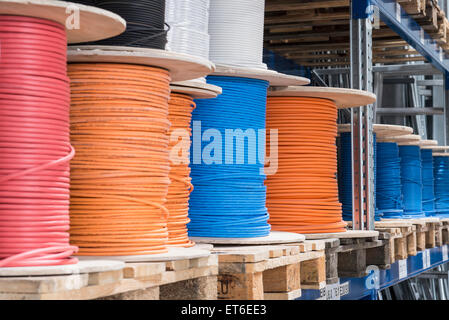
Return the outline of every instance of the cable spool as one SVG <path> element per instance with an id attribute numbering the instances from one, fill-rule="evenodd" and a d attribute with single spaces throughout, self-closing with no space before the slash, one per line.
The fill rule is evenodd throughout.
<path id="1" fill-rule="evenodd" d="M 438 154 L 433 156 L 434 165 L 435 201 L 436 217 L 445 218 L 449 218 L 449 154 Z"/>
<path id="2" fill-rule="evenodd" d="M 421 149 L 422 171 L 422 183 L 423 187 L 422 192 L 422 204 L 423 210 L 427 216 L 433 216 L 435 213 L 435 199 L 434 182 L 434 178 L 433 157 L 431 149 Z"/>
<path id="3" fill-rule="evenodd" d="M 186 223 L 190 222 L 188 215 L 190 193 L 194 190 L 191 182 L 189 165 L 190 161 L 191 133 L 191 124 L 192 112 L 195 106 L 194 99 L 214 98 L 221 93 L 221 88 L 206 84 L 199 84 L 194 81 L 186 81 L 171 85 L 171 94 L 169 104 L 169 119 L 171 123 L 170 132 L 170 171 L 169 176 L 171 181 L 168 190 L 166 206 L 169 212 L 168 225 L 168 246 L 189 247 L 194 246 L 194 242 L 189 240 Z"/>
<path id="4" fill-rule="evenodd" d="M 335 139 L 337 134 L 337 108 L 358 106 L 368 104 L 376 98 L 372 95 L 356 90 L 332 88 L 300 87 L 292 87 L 285 90 L 279 90 L 270 92 L 267 105 L 267 129 L 279 129 L 279 168 L 277 172 L 267 177 L 267 205 L 270 215 L 270 220 L 273 230 L 286 231 L 301 233 L 324 233 L 345 232 L 346 223 L 342 221 L 342 212 L 341 205 L 338 200 L 338 189 L 336 177 L 337 167 Z M 361 99 L 360 104 L 355 100 Z"/>
<path id="5" fill-rule="evenodd" d="M 265 0 L 210 0 L 209 26 L 210 42 L 210 59 L 217 65 L 263 69 L 267 69 L 266 65 L 262 62 L 263 58 L 264 10 L 265 6 Z"/>
<path id="6" fill-rule="evenodd" d="M 401 178 L 402 190 L 404 205 L 404 213 L 403 218 L 410 218 L 423 217 L 424 215 L 422 209 L 422 177 L 421 152 L 419 146 L 413 145 L 399 145 L 399 153 L 401 160 Z"/>
<path id="7" fill-rule="evenodd" d="M 170 26 L 167 36 L 167 50 L 182 53 L 189 54 L 209 59 L 209 35 L 208 31 L 209 15 L 209 0 L 166 0 L 165 19 L 166 23 Z"/>
<path id="8" fill-rule="evenodd" d="M 167 42 L 167 31 L 165 28 L 165 0 L 138 0 L 128 1 L 106 0 L 75 0 L 74 2 L 97 7 L 116 13 L 125 19 L 127 23 L 126 31 L 118 36 L 92 43 L 96 45 L 109 45 L 146 48 L 164 49 Z"/>
<path id="9" fill-rule="evenodd" d="M 265 176 L 263 172 L 264 161 L 258 157 L 257 150 L 261 153 L 260 143 L 251 145 L 257 149 L 249 149 L 249 144 L 243 140 L 244 145 L 234 145 L 234 137 L 232 141 L 232 154 L 227 150 L 225 141 L 219 142 L 220 137 L 226 138 L 226 129 L 254 130 L 257 138 L 257 130 L 265 129 L 265 117 L 266 95 L 269 81 L 236 77 L 208 76 L 208 82 L 222 88 L 223 93 L 215 99 L 196 100 L 197 107 L 193 113 L 193 123 L 194 131 L 193 144 L 191 152 L 191 170 L 192 182 L 195 187 L 191 194 L 189 214 L 191 221 L 188 225 L 189 236 L 196 237 L 237 238 L 264 237 L 269 234 L 268 214 L 265 205 L 266 189 L 263 183 Z M 195 137 L 195 130 L 200 131 L 202 136 Z M 204 144 L 209 138 L 211 143 Z M 238 155 L 243 157 L 237 162 Z M 197 128 L 201 124 L 201 129 Z"/>
<path id="10" fill-rule="evenodd" d="M 399 156 L 399 148 L 396 142 L 377 142 L 377 183 L 376 190 L 377 198 L 376 205 L 382 217 L 386 219 L 403 217 L 403 200 L 401 188 L 401 160 Z"/>
<path id="11" fill-rule="evenodd" d="M 167 252 L 167 220 L 168 212 L 164 205 L 168 191 L 169 179 L 169 164 L 168 133 L 170 124 L 168 120 L 169 72 L 163 69 L 139 65 L 107 63 L 72 63 L 67 67 L 71 82 L 72 101 L 71 108 L 71 140 L 78 153 L 71 163 L 71 199 L 70 214 L 72 226 L 70 232 L 72 242 L 78 245 L 80 255 L 89 256 L 105 256 L 142 255 Z"/>
<path id="12" fill-rule="evenodd" d="M 80 29 L 65 29 L 64 25 L 67 19 L 66 10 L 70 3 L 46 0 L 34 1 L 2 0 L 0 8 L 0 41 L 1 47 L 0 72 L 0 268 L 7 268 L 11 275 L 25 271 L 22 267 L 46 267 L 29 269 L 36 270 L 41 274 L 47 272 L 70 272 L 76 269 L 77 259 L 71 257 L 78 248 L 69 244 L 69 162 L 74 153 L 69 138 L 69 85 L 66 73 L 66 42 L 93 40 L 109 35 L 114 36 L 125 29 L 124 21 L 114 14 L 85 7 L 79 10 Z M 85 26 L 90 25 L 94 21 L 101 21 L 102 26 L 87 34 Z"/>
<path id="13" fill-rule="evenodd" d="M 74 264 L 78 261 L 70 257 L 78 248 L 69 245 L 69 218 L 68 214 L 69 182 L 69 162 L 75 152 L 70 144 L 68 132 L 69 86 L 65 70 L 66 66 L 66 37 L 64 25 L 49 20 L 31 17 L 0 15 L 0 26 L 1 57 L 0 62 L 0 210 L 0 260 L 0 267 L 45 266 Z"/>
<path id="14" fill-rule="evenodd" d="M 343 219 L 346 221 L 352 221 L 352 159 L 352 138 L 350 132 L 342 132 L 340 135 L 340 141 L 338 151 L 338 179 L 339 199 L 342 204 Z M 373 133 L 373 144 L 374 150 L 373 154 L 374 162 L 374 201 L 377 202 L 376 200 L 377 170 L 377 154 L 376 133 Z M 375 220 L 379 222 L 381 215 L 375 204 Z"/>
<path id="15" fill-rule="evenodd" d="M 189 150 L 191 145 L 190 139 L 191 133 L 191 115 L 195 104 L 192 97 L 182 94 L 172 92 L 170 96 L 169 107 L 169 114 L 168 118 L 171 124 L 170 129 L 170 141 L 169 145 L 171 162 L 169 176 L 171 182 L 168 188 L 167 200 L 165 205 L 169 213 L 167 225 L 168 231 L 168 245 L 188 247 L 195 244 L 189 240 L 186 224 L 191 221 L 188 217 L 188 212 L 189 208 L 188 203 L 190 194 L 193 190 L 193 186 L 191 183 L 189 162 L 190 158 Z M 183 130 L 184 133 L 188 133 L 188 136 L 182 136 L 180 141 L 172 139 L 178 130 Z M 175 157 L 177 161 L 174 161 Z"/>
<path id="16" fill-rule="evenodd" d="M 398 156 L 398 150 L 396 145 L 396 151 L 392 150 L 397 153 L 397 159 L 390 159 L 383 153 L 380 160 L 378 160 L 377 151 L 378 145 L 377 140 L 384 141 L 391 141 L 389 137 L 394 136 L 397 138 L 409 135 L 413 133 L 413 129 L 409 127 L 395 125 L 373 124 L 374 174 L 374 190 L 375 212 L 375 220 L 379 221 L 383 214 L 383 210 L 387 210 L 387 217 L 391 214 L 402 214 L 402 210 L 398 212 L 394 211 L 398 209 L 395 204 L 391 203 L 388 199 L 394 199 L 398 196 L 391 193 L 390 185 L 397 186 L 400 190 L 400 160 Z M 339 196 L 343 206 L 343 219 L 347 221 L 352 221 L 352 176 L 351 153 L 351 128 L 350 124 L 339 124 L 338 129 L 340 133 L 339 162 Z M 382 189 L 383 197 L 381 205 L 382 211 L 379 210 L 379 203 L 377 195 L 377 188 Z M 379 175 L 382 175 L 382 186 L 377 187 L 377 180 Z M 377 173 L 378 167 L 377 162 L 382 161 L 383 168 L 380 168 L 381 174 Z M 388 148 L 384 146 L 382 152 L 387 152 Z M 392 177 L 391 170 L 395 170 Z M 399 204 L 402 209 L 402 201 Z"/>

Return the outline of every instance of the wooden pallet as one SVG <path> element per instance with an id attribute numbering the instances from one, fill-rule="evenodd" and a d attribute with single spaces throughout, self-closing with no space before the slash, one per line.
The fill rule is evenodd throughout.
<path id="1" fill-rule="evenodd" d="M 235 300 L 261 300 L 265 299 L 288 300 L 300 298 L 302 288 L 321 288 L 325 286 L 325 266 L 324 243 L 317 241 L 307 242 L 300 244 L 253 246 L 214 246 L 213 250 L 218 256 L 219 265 L 218 288 L 218 299 Z"/>
<path id="2" fill-rule="evenodd" d="M 425 243 L 422 242 L 424 233 L 420 233 L 419 237 L 417 233 L 417 227 L 410 222 L 404 221 L 381 221 L 375 223 L 375 227 L 377 231 L 385 232 L 390 234 L 390 264 L 398 260 L 402 260 L 408 257 L 417 255 L 417 252 L 422 250 L 418 250 L 418 237 L 420 240 L 420 246 L 425 248 Z"/>
<path id="3" fill-rule="evenodd" d="M 326 267 L 326 281 L 327 285 L 338 283 L 340 277 L 362 277 L 366 275 L 366 270 L 368 265 L 373 264 L 369 260 L 368 251 L 385 246 L 385 241 L 379 238 L 379 232 L 365 231 L 358 231 L 348 230 L 348 232 L 342 233 L 332 233 L 327 235 L 327 238 L 323 239 L 325 243 Z M 306 235 L 306 238 L 311 237 L 325 237 L 326 234 L 318 235 Z"/>
<path id="4" fill-rule="evenodd" d="M 444 218 L 446 219 L 441 219 L 442 226 L 441 227 L 442 241 L 443 245 L 445 245 L 449 244 L 449 218 Z"/>
<path id="5" fill-rule="evenodd" d="M 123 269 L 111 271 L 69 275 L 53 276 L 5 277 L 0 277 L 0 299 L 13 300 L 86 300 L 95 299 L 118 300 L 141 300 L 216 299 L 216 288 L 218 268 L 217 256 L 211 255 L 209 257 L 163 262 L 154 262 L 126 263 Z"/>

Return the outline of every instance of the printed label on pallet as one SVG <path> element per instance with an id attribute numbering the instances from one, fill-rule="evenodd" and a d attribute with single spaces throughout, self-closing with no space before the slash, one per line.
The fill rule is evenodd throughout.
<path id="1" fill-rule="evenodd" d="M 423 265 L 423 269 L 427 269 L 430 268 L 431 263 L 430 262 L 430 250 L 426 249 L 426 250 L 422 252 Z"/>
<path id="2" fill-rule="evenodd" d="M 442 245 L 442 256 L 444 261 L 448 260 L 449 259 L 448 254 L 448 245 L 444 245 L 443 247 Z"/>
<path id="3" fill-rule="evenodd" d="M 342 284 L 338 283 L 330 285 L 328 285 L 320 291 L 320 298 L 317 300 L 340 300 L 341 297 L 346 295 L 349 294 L 349 282 L 346 282 Z"/>
<path id="4" fill-rule="evenodd" d="M 407 269 L 407 259 L 403 259 L 398 261 L 399 273 L 399 279 L 403 279 L 403 278 L 407 277 L 408 272 Z"/>

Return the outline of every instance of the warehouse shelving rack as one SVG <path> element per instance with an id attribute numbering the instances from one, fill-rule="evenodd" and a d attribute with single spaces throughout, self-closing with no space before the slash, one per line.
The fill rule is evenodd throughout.
<path id="1" fill-rule="evenodd" d="M 350 27 L 349 43 L 342 47 L 349 47 L 350 60 L 348 66 L 331 67 L 339 63 L 329 63 L 329 67 L 320 68 L 306 71 L 312 77 L 316 75 L 320 84 L 326 83 L 319 77 L 327 75 L 339 75 L 346 74 L 351 88 L 365 90 L 378 93 L 382 90 L 380 83 L 385 75 L 442 75 L 444 92 L 444 110 L 441 110 L 444 115 L 444 144 L 449 144 L 449 57 L 435 39 L 402 8 L 396 0 L 349 0 L 348 4 L 350 9 L 349 22 Z M 351 118 L 353 151 L 352 163 L 353 171 L 353 229 L 366 230 L 374 230 L 374 201 L 373 196 L 374 180 L 373 157 L 373 127 L 375 106 L 372 105 L 351 110 Z M 391 265 L 391 269 L 381 270 L 377 273 L 379 288 L 367 289 L 367 281 L 372 281 L 376 271 L 363 278 L 341 278 L 340 283 L 320 290 L 304 290 L 301 299 L 335 298 L 342 299 L 377 299 L 379 291 L 421 274 L 426 271 L 448 262 L 447 253 L 447 245 L 423 251 L 417 255 Z M 373 65 L 373 21 L 377 17 L 425 59 L 427 63 L 417 64 Z M 281 72 L 289 69 L 304 73 L 301 67 L 294 68 L 283 60 L 283 64 L 269 63 L 269 67 Z M 279 54 L 275 46 L 265 46 L 271 51 L 265 55 L 274 61 Z M 270 12 L 283 5 L 281 0 L 275 4 L 271 2 Z M 281 53 L 288 52 L 288 46 L 284 43 L 279 45 Z M 373 77 L 376 77 L 376 86 L 373 85 Z M 307 1 L 298 6 L 306 5 Z M 280 57 L 279 61 L 286 58 Z M 436 110 L 431 110 L 436 114 Z"/>

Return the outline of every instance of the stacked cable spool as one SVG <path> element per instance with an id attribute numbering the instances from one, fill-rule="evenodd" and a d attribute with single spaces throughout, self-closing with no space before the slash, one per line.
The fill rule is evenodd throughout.
<path id="1" fill-rule="evenodd" d="M 167 41 L 167 29 L 165 26 L 165 0 L 139 0 L 127 1 L 105 0 L 75 0 L 74 2 L 92 6 L 110 11 L 120 15 L 127 23 L 126 31 L 117 36 L 99 41 L 90 42 L 91 45 L 105 45 L 146 48 L 165 49 Z"/>
<path id="2" fill-rule="evenodd" d="M 204 58 L 161 50 L 166 41 L 165 32 L 150 23 L 138 23 L 147 19 L 159 23 L 164 21 L 165 1 L 150 0 L 130 2 L 95 1 L 96 5 L 109 9 L 128 18 L 128 25 L 139 26 L 128 29 L 122 37 L 117 37 L 92 45 L 69 48 L 69 72 L 72 92 L 71 137 L 77 153 L 72 163 L 71 216 L 72 221 L 71 240 L 80 247 L 79 255 L 94 257 L 107 256 L 128 261 L 142 261 L 155 254 L 169 252 L 169 246 L 192 246 L 185 231 L 187 199 L 190 186 L 187 166 L 174 167 L 171 172 L 170 151 L 174 146 L 170 144 L 171 120 L 175 123 L 173 128 L 182 127 L 189 133 L 189 118 L 193 105 L 190 98 L 175 96 L 170 105 L 170 82 L 190 80 L 204 76 L 214 70 L 213 64 Z M 169 208 L 174 209 L 171 217 Z"/>
<path id="3" fill-rule="evenodd" d="M 433 155 L 432 149 L 425 148 L 427 147 L 435 146 L 439 143 L 435 140 L 422 140 L 420 143 L 421 150 L 422 172 L 422 183 L 423 187 L 422 192 L 422 207 L 424 212 L 427 217 L 435 215 L 435 201 L 434 178 Z"/>
<path id="4" fill-rule="evenodd" d="M 432 149 L 433 153 L 434 181 L 435 203 L 435 212 L 434 216 L 440 218 L 449 218 L 449 183 L 448 185 L 449 177 L 449 153 L 447 153 L 449 146 L 434 146 L 432 147 L 427 147 Z"/>
<path id="5" fill-rule="evenodd" d="M 267 206 L 270 213 L 270 220 L 273 230 L 286 231 L 309 234 L 314 233 L 332 233 L 345 232 L 346 223 L 342 219 L 342 211 L 341 204 L 338 199 L 336 146 L 335 141 L 337 134 L 337 109 L 362 106 L 375 102 L 375 95 L 357 90 L 334 88 L 306 87 L 291 87 L 289 88 L 270 91 L 267 106 L 267 129 L 279 129 L 279 161 L 277 173 L 267 177 Z M 267 153 L 272 147 L 271 143 L 267 143 Z"/>
<path id="6" fill-rule="evenodd" d="M 352 221 L 352 139 L 350 125 L 338 125 L 339 137 L 340 135 L 338 146 L 338 179 L 339 199 L 342 204 L 343 219 L 346 221 Z M 377 148 L 376 139 L 376 130 L 379 126 L 374 125 L 373 141 L 374 175 L 374 200 L 376 204 L 376 194 L 375 190 L 377 185 L 376 180 L 377 161 L 376 152 Z M 380 214 L 375 206 L 375 220 L 380 220 Z"/>
<path id="7" fill-rule="evenodd" d="M 52 267 L 75 264 L 79 261 L 71 256 L 79 249 L 69 243 L 69 189 L 70 175 L 69 162 L 75 153 L 69 139 L 69 113 L 70 101 L 69 80 L 66 73 L 66 50 L 67 42 L 89 41 L 115 35 L 123 31 L 125 27 L 124 21 L 117 16 L 105 11 L 86 7 L 80 9 L 80 29 L 65 29 L 66 10 L 70 3 L 55 1 L 18 1 L 8 0 L 1 3 L 0 10 L 0 37 L 1 47 L 0 74 L 0 267 Z M 93 24 L 99 28 L 87 33 L 86 28 Z"/>
<path id="8" fill-rule="evenodd" d="M 188 215 L 189 208 L 188 203 L 193 187 L 190 176 L 190 169 L 189 165 L 190 161 L 191 133 L 192 135 L 191 124 L 192 112 L 195 107 L 194 99 L 213 99 L 221 93 L 221 88 L 206 84 L 199 86 L 193 81 L 180 82 L 180 84 L 171 84 L 171 92 L 169 104 L 169 120 L 171 124 L 170 131 L 170 171 L 169 176 L 171 181 L 168 190 L 166 206 L 169 212 L 168 225 L 168 246 L 192 247 L 195 243 L 188 238 L 187 223 L 190 222 Z"/>
<path id="9" fill-rule="evenodd" d="M 382 158 L 388 159 L 383 164 L 385 170 L 383 174 L 387 182 L 381 186 L 382 191 L 377 193 L 381 201 L 381 206 L 385 208 L 383 214 L 383 219 L 410 218 L 417 218 L 425 216 L 422 210 L 422 174 L 421 157 L 419 145 L 420 136 L 411 134 L 396 136 L 390 134 L 378 140 L 378 148 L 379 152 L 378 159 L 378 166 L 381 166 L 380 162 Z M 382 148 L 382 154 L 379 153 Z M 400 177 L 400 184 L 398 178 L 398 177 Z"/>
<path id="10" fill-rule="evenodd" d="M 424 217 L 422 195 L 423 190 L 422 169 L 422 165 L 420 145 L 420 139 L 415 142 L 399 142 L 399 153 L 401 160 L 401 178 L 402 190 L 404 205 L 404 213 L 403 218 L 420 218 Z M 421 138 L 418 135 L 417 138 Z"/>
<path id="11" fill-rule="evenodd" d="M 197 127 L 199 137 L 196 145 L 194 140 L 191 151 L 191 173 L 194 189 L 191 195 L 189 213 L 191 221 L 188 225 L 189 234 L 197 243 L 212 238 L 217 241 L 232 238 L 260 238 L 270 235 L 266 205 L 266 189 L 264 185 L 265 123 L 267 90 L 270 84 L 281 86 L 309 84 L 308 79 L 280 74 L 274 71 L 268 71 L 262 61 L 263 54 L 264 0 L 251 1 L 221 1 L 211 0 L 209 16 L 210 58 L 217 66 L 216 72 L 207 78 L 207 82 L 222 88 L 222 94 L 216 99 L 197 100 L 193 116 L 194 132 Z M 240 135 L 250 134 L 247 138 L 228 137 L 229 131 L 241 130 Z"/>
<path id="12" fill-rule="evenodd" d="M 217 0 L 210 0 L 209 26 L 210 42 L 210 59 L 218 66 L 242 67 L 260 69 L 266 69 L 266 65 L 262 62 L 263 56 L 264 11 L 265 7 L 265 0 L 229 0 L 225 1 Z"/>
<path id="13" fill-rule="evenodd" d="M 383 217 L 390 217 L 402 212 L 402 198 L 400 188 L 400 167 L 399 148 L 393 143 L 383 142 L 385 137 L 407 135 L 413 133 L 413 128 L 393 125 L 373 124 L 374 140 L 374 156 L 375 220 L 379 220 Z M 339 194 L 343 207 L 343 216 L 345 220 L 352 221 L 352 178 L 351 155 L 351 129 L 349 124 L 338 125 L 341 138 L 340 138 L 339 179 Z M 378 137 L 381 142 L 376 142 Z"/>
<path id="14" fill-rule="evenodd" d="M 170 28 L 167 35 L 167 50 L 176 52 L 189 54 L 201 57 L 205 59 L 209 59 L 209 35 L 208 31 L 209 15 L 209 0 L 166 0 L 165 20 Z"/>

